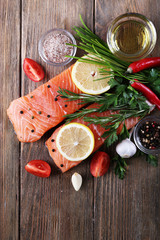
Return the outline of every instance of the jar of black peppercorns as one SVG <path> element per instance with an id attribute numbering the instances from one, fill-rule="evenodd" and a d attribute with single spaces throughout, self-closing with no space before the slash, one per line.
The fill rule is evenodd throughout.
<path id="1" fill-rule="evenodd" d="M 140 150 L 145 153 L 155 155 L 160 153 L 160 118 L 154 117 L 156 116 L 148 116 L 139 121 L 138 123 L 135 127 L 133 137 L 134 135 L 134 139 L 135 143 Z"/>

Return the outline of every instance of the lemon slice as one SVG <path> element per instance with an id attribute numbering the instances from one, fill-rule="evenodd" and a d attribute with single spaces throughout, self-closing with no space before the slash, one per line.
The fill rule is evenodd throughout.
<path id="1" fill-rule="evenodd" d="M 104 67 L 100 65 L 93 64 L 77 61 L 74 65 L 72 71 L 72 79 L 75 84 L 82 92 L 95 95 L 103 93 L 109 90 L 110 88 L 108 81 L 110 80 L 111 74 L 109 73 L 104 75 L 100 74 L 100 69 L 104 69 Z M 103 77 L 107 77 L 106 79 L 98 80 L 96 79 L 105 78 Z M 86 58 L 89 56 L 85 56 L 82 58 Z M 110 69 L 106 69 L 106 70 L 111 71 Z"/>
<path id="2" fill-rule="evenodd" d="M 86 126 L 82 124 L 74 122 L 63 126 L 59 131 L 56 138 L 56 145 L 60 153 L 67 159 L 71 161 L 78 161 L 86 159 L 92 152 L 94 148 L 94 136 L 91 130 Z"/>

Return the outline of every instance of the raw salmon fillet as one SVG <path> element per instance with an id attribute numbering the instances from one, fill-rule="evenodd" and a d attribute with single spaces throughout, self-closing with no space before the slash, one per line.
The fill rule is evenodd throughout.
<path id="1" fill-rule="evenodd" d="M 65 172 L 71 168 L 79 164 L 82 161 L 70 161 L 63 157 L 59 152 L 56 146 L 56 137 L 58 133 L 58 132 L 62 126 L 58 128 L 57 128 L 52 135 L 46 142 L 46 145 L 48 149 L 50 155 L 54 161 L 58 168 L 60 168 L 62 172 Z M 105 131 L 105 129 L 99 125 L 92 124 L 88 126 L 90 128 L 94 135 L 95 139 L 95 146 L 93 152 L 94 152 L 100 147 L 101 147 L 104 142 L 105 139 L 101 137 L 102 135 Z M 139 118 L 137 117 L 133 118 L 131 118 L 126 120 L 125 122 L 127 129 L 129 129 L 136 125 L 138 121 Z M 97 116 L 102 117 L 107 116 L 105 117 L 118 112 L 106 111 L 105 112 L 99 113 L 94 113 L 90 114 L 91 118 L 93 115 L 93 117 Z M 89 124 L 81 119 L 76 119 L 72 122 L 77 122 L 87 125 Z M 121 124 L 117 131 L 117 135 L 118 134 L 121 132 L 123 125 L 124 124 Z M 88 107 L 89 108 L 97 108 L 98 106 L 97 104 L 93 104 Z"/>
<path id="2" fill-rule="evenodd" d="M 12 101 L 7 111 L 8 116 L 11 121 L 13 125 L 19 141 L 24 142 L 33 142 L 39 140 L 46 131 L 60 123 L 64 118 L 63 116 L 66 114 L 72 113 L 82 107 L 82 105 L 78 105 L 78 101 L 72 101 L 68 102 L 57 95 L 57 91 L 60 87 L 64 89 L 67 89 L 76 93 L 80 93 L 80 90 L 76 87 L 71 78 L 72 66 L 46 83 L 42 85 L 29 94 L 25 96 Z"/>

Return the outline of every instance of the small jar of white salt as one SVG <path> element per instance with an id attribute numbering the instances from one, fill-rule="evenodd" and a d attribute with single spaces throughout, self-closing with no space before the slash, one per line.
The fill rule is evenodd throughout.
<path id="1" fill-rule="evenodd" d="M 76 45 L 76 41 L 72 34 L 69 32 L 63 29 L 52 29 L 44 34 L 41 38 L 39 42 L 38 48 L 40 56 L 43 60 L 44 61 L 48 64 L 56 66 L 63 66 L 71 62 L 72 58 L 65 56 L 75 56 L 77 48 L 74 46 L 69 45 L 67 44 L 72 44 Z"/>

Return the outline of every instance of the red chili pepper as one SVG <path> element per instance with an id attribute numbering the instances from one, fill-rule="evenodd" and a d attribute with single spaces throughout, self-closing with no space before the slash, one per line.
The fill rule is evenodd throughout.
<path id="1" fill-rule="evenodd" d="M 134 62 L 130 64 L 127 70 L 128 73 L 136 73 L 145 69 L 153 67 L 157 67 L 160 66 L 160 57 L 151 57 L 153 58 L 148 58 L 142 59 L 138 61 Z"/>
<path id="2" fill-rule="evenodd" d="M 153 91 L 143 84 L 139 82 L 135 79 L 136 81 L 131 84 L 132 87 L 143 94 L 147 99 L 149 101 L 153 104 L 156 105 L 159 110 L 160 110 L 160 100 L 157 96 Z"/>

